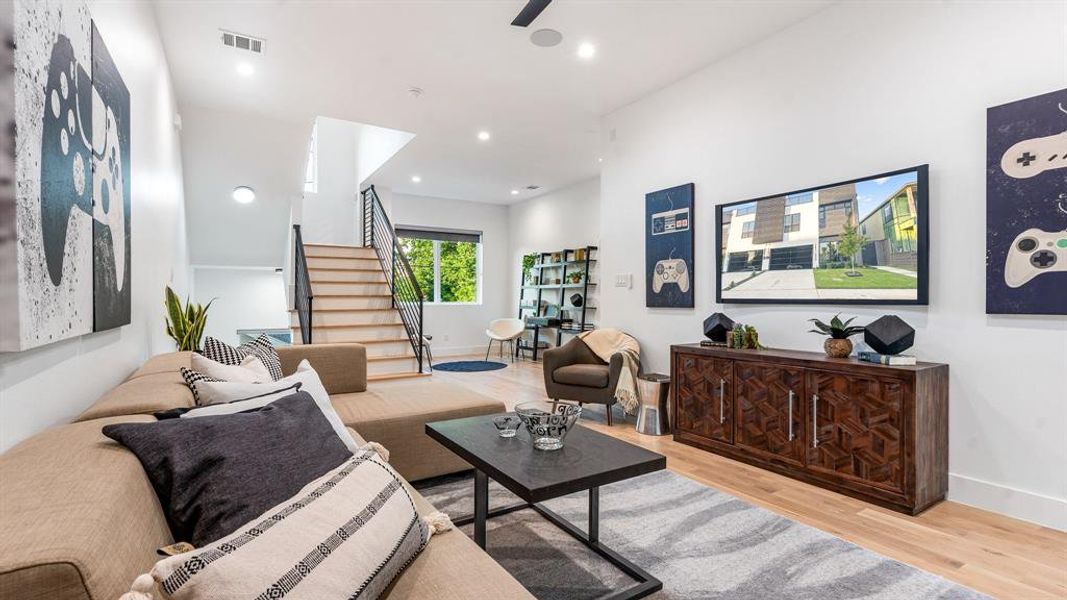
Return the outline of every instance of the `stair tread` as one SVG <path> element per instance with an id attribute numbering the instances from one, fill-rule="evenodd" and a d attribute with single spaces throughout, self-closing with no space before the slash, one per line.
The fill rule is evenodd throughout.
<path id="1" fill-rule="evenodd" d="M 388 285 L 383 276 L 383 281 L 376 281 L 370 280 L 371 281 L 348 280 L 312 280 L 311 282 L 313 286 L 317 284 L 343 284 L 366 285 Z"/>
<path id="2" fill-rule="evenodd" d="M 313 298 L 326 297 L 345 297 L 368 298 L 391 298 L 392 296 L 388 294 L 363 294 L 341 293 L 319 292 L 313 294 Z"/>
<path id="3" fill-rule="evenodd" d="M 303 245 L 306 247 L 322 247 L 341 248 L 364 249 L 372 249 L 372 247 L 368 246 L 344 244 L 318 243 L 306 242 Z"/>
<path id="4" fill-rule="evenodd" d="M 368 356 L 367 359 L 368 362 L 381 362 L 385 361 L 408 360 L 415 360 L 418 358 L 413 354 L 408 355 L 399 355 L 377 356 Z"/>
<path id="5" fill-rule="evenodd" d="M 313 324 L 313 329 L 336 329 L 359 328 L 384 327 L 403 327 L 404 324 L 401 320 L 393 323 L 362 323 L 340 324 Z M 290 328 L 299 328 L 299 325 L 291 325 Z"/>
<path id="6" fill-rule="evenodd" d="M 349 267 L 317 267 L 309 266 L 308 271 L 342 271 L 346 272 L 350 271 L 361 272 L 375 272 L 380 273 L 383 271 L 379 268 L 371 268 Z"/>
<path id="7" fill-rule="evenodd" d="M 396 309 L 392 307 L 384 307 L 378 308 L 374 307 L 366 308 L 322 308 L 314 307 L 311 312 L 372 312 L 396 312 Z M 297 309 L 290 309 L 289 313 L 297 313 Z"/>

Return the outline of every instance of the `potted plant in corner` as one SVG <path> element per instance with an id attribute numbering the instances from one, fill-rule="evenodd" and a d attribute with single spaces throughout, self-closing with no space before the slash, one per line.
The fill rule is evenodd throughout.
<path id="1" fill-rule="evenodd" d="M 864 331 L 864 326 L 849 326 L 856 317 L 852 317 L 846 321 L 841 321 L 839 314 L 834 316 L 828 324 L 816 319 L 809 319 L 816 328 L 809 331 L 813 333 L 828 336 L 824 344 L 824 349 L 827 356 L 831 358 L 846 358 L 852 353 L 853 345 L 848 338 Z"/>
<path id="2" fill-rule="evenodd" d="M 191 351 L 198 352 L 206 321 L 207 312 L 213 300 L 209 301 L 206 306 L 193 303 L 187 298 L 184 308 L 180 299 L 168 285 L 165 290 L 165 302 L 166 314 L 165 318 L 167 334 L 175 340 L 178 351 Z"/>

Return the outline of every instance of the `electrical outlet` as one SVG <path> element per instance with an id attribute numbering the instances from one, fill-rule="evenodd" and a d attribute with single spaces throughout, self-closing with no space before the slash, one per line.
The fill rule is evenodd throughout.
<path id="1" fill-rule="evenodd" d="M 632 288 L 632 274 L 627 273 L 625 274 L 615 274 L 615 287 L 624 288 L 628 289 Z"/>
<path id="2" fill-rule="evenodd" d="M 445 334 L 444 336 L 443 334 L 443 341 L 448 342 L 450 338 L 449 334 Z"/>

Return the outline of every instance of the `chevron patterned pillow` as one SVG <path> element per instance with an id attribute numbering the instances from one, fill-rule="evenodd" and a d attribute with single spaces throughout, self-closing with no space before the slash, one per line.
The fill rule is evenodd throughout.
<path id="1" fill-rule="evenodd" d="M 273 380 L 277 381 L 283 377 L 282 367 L 276 349 L 266 334 L 262 334 L 253 340 L 236 347 L 231 346 L 211 336 L 206 337 L 203 350 L 201 354 L 210 359 L 226 365 L 239 365 L 249 355 L 254 355 L 260 358 L 266 367 Z"/>

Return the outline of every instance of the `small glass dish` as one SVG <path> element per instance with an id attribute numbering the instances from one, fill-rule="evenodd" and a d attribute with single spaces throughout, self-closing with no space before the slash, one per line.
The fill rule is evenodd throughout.
<path id="1" fill-rule="evenodd" d="M 494 418 L 493 422 L 498 431 L 500 437 L 507 438 L 511 438 L 515 436 L 518 428 L 522 421 L 515 415 L 503 415 Z"/>

